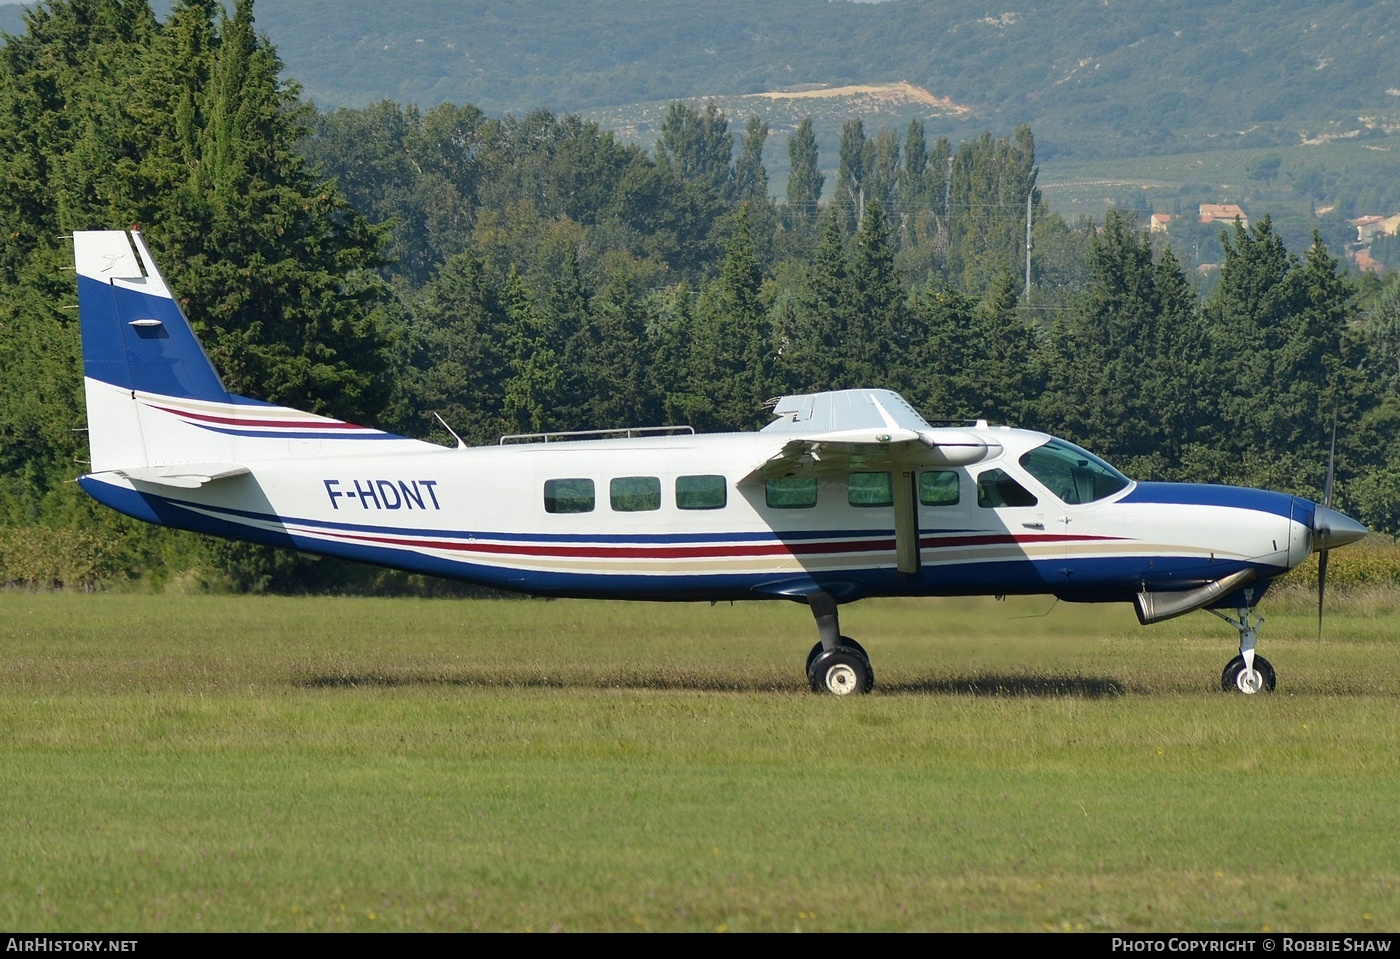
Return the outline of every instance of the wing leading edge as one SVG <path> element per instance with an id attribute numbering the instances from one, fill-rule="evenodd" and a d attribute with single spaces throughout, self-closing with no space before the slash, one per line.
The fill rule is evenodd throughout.
<path id="1" fill-rule="evenodd" d="M 740 482 L 751 483 L 784 476 L 823 474 L 865 469 L 909 469 L 921 466 L 960 466 L 973 464 L 999 452 L 1001 447 L 973 430 L 931 427 L 899 394 L 886 390 L 850 390 L 785 396 L 774 407 L 775 420 L 760 432 L 787 438 L 780 450 L 750 471 Z"/>

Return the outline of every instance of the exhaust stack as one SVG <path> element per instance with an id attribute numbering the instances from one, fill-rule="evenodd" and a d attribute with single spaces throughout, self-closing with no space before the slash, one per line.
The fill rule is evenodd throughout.
<path id="1" fill-rule="evenodd" d="M 1254 569 L 1242 569 L 1223 578 L 1184 592 L 1150 592 L 1145 590 L 1137 594 L 1134 604 L 1138 619 L 1143 626 L 1172 618 L 1200 609 L 1257 579 Z"/>

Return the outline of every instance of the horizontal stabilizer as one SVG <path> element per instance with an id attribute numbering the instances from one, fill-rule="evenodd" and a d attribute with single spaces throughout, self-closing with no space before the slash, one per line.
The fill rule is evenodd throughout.
<path id="1" fill-rule="evenodd" d="M 193 489 L 221 480 L 249 474 L 249 468 L 234 464 L 182 464 L 154 467 L 121 469 L 113 471 L 130 480 L 145 483 L 178 488 Z"/>

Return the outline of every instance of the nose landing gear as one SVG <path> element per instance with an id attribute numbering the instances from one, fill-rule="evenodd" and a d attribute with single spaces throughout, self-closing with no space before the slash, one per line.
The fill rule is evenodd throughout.
<path id="1" fill-rule="evenodd" d="M 1221 683 L 1223 691 L 1250 694 L 1275 691 L 1276 675 L 1271 663 L 1254 653 L 1258 631 L 1265 619 L 1246 606 L 1237 609 L 1237 618 L 1215 609 L 1210 611 L 1236 628 L 1240 634 L 1240 654 L 1229 662 L 1222 673 Z"/>

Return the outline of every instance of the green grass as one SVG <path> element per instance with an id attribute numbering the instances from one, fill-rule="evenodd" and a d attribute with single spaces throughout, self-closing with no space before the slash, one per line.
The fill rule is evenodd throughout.
<path id="1" fill-rule="evenodd" d="M 1229 628 L 1202 613 L 1142 630 L 1127 609 L 1054 605 L 1051 600 L 873 602 L 843 609 L 843 627 L 871 651 L 879 684 L 875 695 L 844 700 L 811 695 L 798 672 L 815 632 L 806 609 L 791 605 L 675 606 L 573 602 L 296 599 L 0 593 L 0 927 L 28 930 L 962 930 L 1392 930 L 1400 928 L 1400 760 L 1393 749 L 1400 671 L 1391 593 L 1339 603 L 1319 643 L 1311 597 L 1283 595 L 1270 607 L 1260 647 L 1281 673 L 1278 693 L 1254 699 L 1218 693 L 1218 675 L 1235 642 Z"/>

